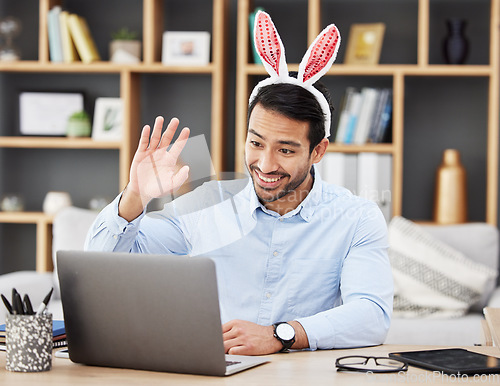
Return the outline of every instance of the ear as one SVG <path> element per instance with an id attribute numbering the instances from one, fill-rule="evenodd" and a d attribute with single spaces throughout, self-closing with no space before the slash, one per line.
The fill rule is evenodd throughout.
<path id="1" fill-rule="evenodd" d="M 341 41 L 340 34 L 337 28 L 333 23 L 324 29 L 316 38 L 312 44 L 310 45 L 299 66 L 298 79 L 306 85 L 312 85 L 328 71 L 335 60 Z"/>
<path id="2" fill-rule="evenodd" d="M 314 148 L 312 154 L 311 153 L 313 163 L 317 163 L 320 162 L 323 157 L 326 153 L 329 142 L 327 138 L 323 138 L 319 144 Z"/>
<path id="3" fill-rule="evenodd" d="M 262 11 L 258 11 L 255 17 L 254 30 L 254 44 L 266 70 L 270 75 L 273 78 L 279 77 L 284 78 L 288 77 L 288 71 L 286 62 L 284 46 L 276 29 L 269 15 Z"/>

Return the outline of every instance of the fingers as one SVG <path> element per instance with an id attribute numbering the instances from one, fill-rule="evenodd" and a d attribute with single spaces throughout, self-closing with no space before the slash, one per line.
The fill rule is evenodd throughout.
<path id="1" fill-rule="evenodd" d="M 149 144 L 149 139 L 150 127 L 149 125 L 145 125 L 142 130 L 140 139 L 137 151 L 145 151 L 147 148 Z"/>
<path id="2" fill-rule="evenodd" d="M 138 148 L 139 151 L 144 151 L 147 149 L 165 148 L 169 146 L 174 136 L 180 121 L 175 117 L 171 119 L 165 131 L 162 136 L 162 130 L 164 122 L 164 118 L 161 116 L 156 117 L 151 135 L 150 136 L 151 128 L 149 125 L 145 125 L 142 130 Z M 189 136 L 189 129 L 185 128 L 179 137 L 180 142 L 180 149 L 174 152 L 175 156 L 178 157 L 185 144 L 185 142 Z"/>
<path id="3" fill-rule="evenodd" d="M 187 179 L 188 178 L 189 170 L 189 166 L 185 165 L 173 176 L 172 180 L 172 184 L 173 190 L 175 190 L 182 186 Z"/>
<path id="4" fill-rule="evenodd" d="M 154 125 L 149 144 L 149 148 L 152 149 L 156 149 L 158 146 L 160 142 L 161 138 L 161 134 L 164 121 L 164 118 L 161 116 L 157 116 L 159 117 L 156 117 Z"/>
<path id="5" fill-rule="evenodd" d="M 170 120 L 170 121 L 164 133 L 163 133 L 159 147 L 163 148 L 169 146 L 176 131 L 179 124 L 179 120 L 175 117 Z"/>
<path id="6" fill-rule="evenodd" d="M 170 155 L 176 159 L 177 159 L 185 146 L 189 137 L 190 132 L 189 128 L 185 127 L 181 132 L 179 136 L 169 151 Z"/>

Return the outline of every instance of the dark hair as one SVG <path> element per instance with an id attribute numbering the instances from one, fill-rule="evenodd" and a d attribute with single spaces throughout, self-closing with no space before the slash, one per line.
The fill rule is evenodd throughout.
<path id="1" fill-rule="evenodd" d="M 251 114 L 256 105 L 259 104 L 264 108 L 281 114 L 289 118 L 301 121 L 309 122 L 309 130 L 308 137 L 310 144 L 310 154 L 325 136 L 324 118 L 324 114 L 319 103 L 314 95 L 304 88 L 297 85 L 286 83 L 277 83 L 268 85 L 260 88 L 255 97 L 249 105 L 247 121 L 247 126 Z M 334 109 L 332 105 L 329 90 L 322 84 L 317 81 L 314 85 L 325 97 L 332 113 Z M 290 76 L 297 77 L 297 72 L 291 72 Z"/>

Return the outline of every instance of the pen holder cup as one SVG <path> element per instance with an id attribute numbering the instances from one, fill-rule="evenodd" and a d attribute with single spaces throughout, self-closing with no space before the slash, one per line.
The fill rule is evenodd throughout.
<path id="1" fill-rule="evenodd" d="M 46 313 L 40 316 L 8 314 L 6 317 L 6 369 L 15 372 L 38 372 L 50 370 L 52 363 L 53 334 L 52 323 L 52 314 Z"/>

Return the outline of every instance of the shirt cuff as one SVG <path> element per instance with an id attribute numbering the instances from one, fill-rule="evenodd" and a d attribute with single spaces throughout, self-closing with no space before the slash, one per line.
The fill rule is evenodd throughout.
<path id="1" fill-rule="evenodd" d="M 314 316 L 296 319 L 302 326 L 307 334 L 310 350 L 325 349 L 329 349 L 335 347 L 335 332 L 331 323 L 325 315 L 318 314 Z"/>
<path id="2" fill-rule="evenodd" d="M 109 231 L 113 234 L 118 236 L 126 233 L 129 231 L 135 230 L 142 219 L 145 215 L 146 212 L 145 208 L 143 211 L 137 218 L 130 222 L 119 216 L 118 206 L 123 193 L 122 191 L 109 205 L 105 213 L 105 221 L 107 225 Z"/>

